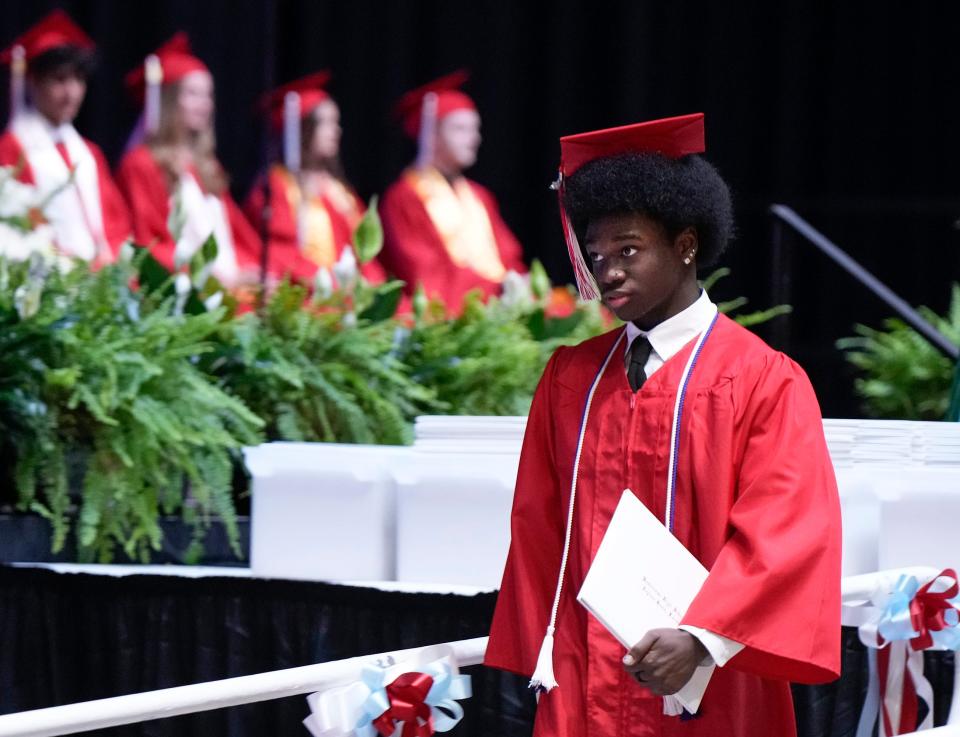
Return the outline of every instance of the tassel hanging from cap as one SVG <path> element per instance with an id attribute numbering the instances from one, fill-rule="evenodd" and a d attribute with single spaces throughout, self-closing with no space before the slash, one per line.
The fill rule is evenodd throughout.
<path id="1" fill-rule="evenodd" d="M 585 259 L 573 226 L 564 206 L 564 182 L 562 172 L 556 182 L 552 184 L 551 188 L 557 191 L 561 220 L 570 261 L 573 268 L 576 282 L 581 299 L 587 301 L 599 299 L 600 295 L 600 290 L 592 271 Z"/>
<path id="2" fill-rule="evenodd" d="M 26 55 L 24 47 L 17 45 L 12 48 L 11 55 L 10 100 L 10 117 L 11 121 L 21 113 L 25 106 L 25 93 Z"/>
<path id="3" fill-rule="evenodd" d="M 283 155 L 284 165 L 290 173 L 296 176 L 301 170 L 301 112 L 300 95 L 296 92 L 286 92 L 284 97 L 283 118 Z"/>
<path id="4" fill-rule="evenodd" d="M 437 125 L 438 95 L 432 91 L 424 95 L 421 110 L 421 116 L 418 137 L 418 151 L 415 165 L 418 170 L 422 170 L 432 166 L 435 152 L 435 137 Z"/>
<path id="5" fill-rule="evenodd" d="M 161 107 L 161 87 L 163 83 L 163 70 L 162 65 L 157 55 L 153 54 L 147 56 L 144 63 L 145 94 L 144 101 L 144 129 L 148 135 L 156 133 L 160 129 Z"/>

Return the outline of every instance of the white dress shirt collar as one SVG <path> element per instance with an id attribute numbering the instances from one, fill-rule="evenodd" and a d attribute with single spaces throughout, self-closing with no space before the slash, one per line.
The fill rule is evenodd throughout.
<path id="1" fill-rule="evenodd" d="M 643 331 L 631 322 L 626 324 L 627 342 L 626 350 L 628 350 L 634 339 L 640 336 L 648 338 L 654 352 L 658 355 L 661 361 L 665 362 L 678 352 L 688 343 L 707 329 L 717 312 L 717 307 L 710 299 L 705 290 L 701 290 L 700 295 L 694 303 L 680 312 L 657 325 L 649 331 Z"/>

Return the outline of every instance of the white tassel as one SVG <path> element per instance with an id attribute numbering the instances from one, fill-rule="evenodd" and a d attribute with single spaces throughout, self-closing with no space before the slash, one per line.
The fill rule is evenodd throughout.
<path id="1" fill-rule="evenodd" d="M 284 164 L 288 171 L 295 176 L 299 175 L 301 167 L 301 103 L 299 94 L 291 91 L 286 93 L 284 98 L 283 119 L 283 150 Z"/>
<path id="2" fill-rule="evenodd" d="M 421 171 L 433 166 L 435 150 L 435 138 L 437 126 L 438 98 L 436 93 L 430 92 L 425 95 L 422 102 L 420 126 L 418 134 L 418 151 L 415 164 L 415 168 Z"/>
<path id="3" fill-rule="evenodd" d="M 554 673 L 553 656 L 555 627 L 548 626 L 538 657 L 536 667 L 529 683 L 529 687 L 539 692 L 544 691 L 548 692 L 558 686 Z"/>
<path id="4" fill-rule="evenodd" d="M 24 85 L 26 70 L 25 50 L 23 46 L 15 45 L 12 50 L 10 86 L 10 107 L 9 118 L 11 122 L 22 112 L 25 105 L 25 98 Z"/>
<path id="5" fill-rule="evenodd" d="M 161 121 L 161 88 L 163 81 L 163 71 L 162 64 L 156 55 L 151 54 L 145 58 L 144 67 L 145 90 L 143 119 L 145 131 L 148 136 L 154 134 L 159 130 Z"/>

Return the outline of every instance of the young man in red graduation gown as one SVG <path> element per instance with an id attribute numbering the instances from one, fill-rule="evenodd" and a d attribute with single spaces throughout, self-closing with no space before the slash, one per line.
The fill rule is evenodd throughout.
<path id="1" fill-rule="evenodd" d="M 153 256 L 168 269 L 181 269 L 212 234 L 216 238 L 219 253 L 211 266 L 212 274 L 228 288 L 254 284 L 259 276 L 260 239 L 230 194 L 228 177 L 216 155 L 213 112 L 214 108 L 213 78 L 204 62 L 193 54 L 186 33 L 176 34 L 146 59 L 146 63 L 127 74 L 126 84 L 136 97 L 144 101 L 144 123 L 145 141 L 127 152 L 117 170 L 117 182 L 130 205 L 136 241 L 150 248 Z M 177 238 L 169 228 L 171 209 L 176 205 L 181 227 Z"/>
<path id="2" fill-rule="evenodd" d="M 11 66 L 12 112 L 8 128 L 0 138 L 0 166 L 19 167 L 18 180 L 37 187 L 41 196 L 53 194 L 43 212 L 53 228 L 57 248 L 65 254 L 99 264 L 114 260 L 121 246 L 130 236 L 130 222 L 126 205 L 113 181 L 104 155 L 95 144 L 79 135 L 72 124 L 85 98 L 87 79 L 93 66 L 94 42 L 62 11 L 57 9 L 19 37 L 0 56 L 0 60 Z M 18 96 L 26 81 L 29 107 Z"/>
<path id="3" fill-rule="evenodd" d="M 467 292 L 478 288 L 486 296 L 498 294 L 507 271 L 526 272 L 520 245 L 501 216 L 495 198 L 490 191 L 464 176 L 463 172 L 475 163 L 480 140 L 480 117 L 471 98 L 458 88 L 467 79 L 464 73 L 454 73 L 408 93 L 398 102 L 397 111 L 406 134 L 419 142 L 418 158 L 385 193 L 380 208 L 385 240 L 381 260 L 388 271 L 406 282 L 409 294 L 421 283 L 429 297 L 440 297 L 452 313 L 458 313 Z"/>
<path id="4" fill-rule="evenodd" d="M 535 735 L 557 737 L 708 737 L 790 737 L 796 729 L 788 681 L 809 683 L 833 680 L 839 673 L 840 599 L 840 516 L 836 484 L 823 434 L 820 410 L 807 376 L 794 362 L 721 314 L 697 284 L 696 269 L 712 264 L 731 236 L 732 212 L 728 189 L 713 167 L 697 155 L 704 150 L 702 114 L 563 138 L 560 187 L 570 248 L 585 296 L 599 295 L 627 326 L 554 354 L 537 389 L 526 430 L 512 515 L 512 543 L 486 655 L 486 664 L 530 676 L 547 688 L 539 696 Z M 575 599 L 622 493 L 628 487 L 711 572 L 677 629 L 652 630 L 628 652 Z M 666 715 L 664 695 L 677 693 L 700 663 L 717 665 L 696 715 Z M 677 423 L 674 494 L 667 500 L 671 430 Z M 574 473 L 577 483 L 570 528 L 567 522 Z M 585 424 L 578 467 L 574 464 L 581 424 Z M 637 571 L 658 561 L 637 560 Z M 679 382 L 691 364 L 684 390 Z"/>
<path id="5" fill-rule="evenodd" d="M 254 184 L 244 205 L 246 214 L 259 233 L 267 235 L 268 275 L 274 282 L 288 277 L 312 286 L 319 267 L 331 269 L 346 248 L 352 244 L 354 231 L 364 214 L 365 206 L 346 179 L 339 156 L 342 131 L 339 106 L 325 89 L 331 74 L 323 70 L 281 86 L 267 95 L 263 103 L 275 131 L 282 133 L 284 161 L 272 164 L 267 175 L 266 188 L 262 178 Z M 360 268 L 367 281 L 377 284 L 385 281 L 385 272 L 375 258 Z M 269 223 L 264 224 L 265 203 L 269 195 Z M 294 105 L 295 111 L 287 112 L 287 104 Z"/>

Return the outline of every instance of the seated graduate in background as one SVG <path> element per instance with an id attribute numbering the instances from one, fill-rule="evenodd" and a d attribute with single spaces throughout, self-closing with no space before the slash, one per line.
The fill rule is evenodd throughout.
<path id="1" fill-rule="evenodd" d="M 130 206 L 136 242 L 150 248 L 153 255 L 168 269 L 181 268 L 213 233 L 216 238 L 219 253 L 212 267 L 212 274 L 227 287 L 256 282 L 261 245 L 258 236 L 230 195 L 227 175 L 217 158 L 215 148 L 213 79 L 206 65 L 192 53 L 186 34 L 178 33 L 127 76 L 126 84 L 145 103 L 142 124 L 145 141 L 129 150 L 120 163 L 117 173 L 118 183 Z M 177 208 L 180 231 L 176 241 L 168 226 L 172 206 Z"/>
<path id="2" fill-rule="evenodd" d="M 270 166 L 265 188 L 262 177 L 253 187 L 245 203 L 245 212 L 262 236 L 266 230 L 268 257 L 267 273 L 271 280 L 278 281 L 287 276 L 307 284 L 312 284 L 318 268 L 331 268 L 352 241 L 353 233 L 366 208 L 346 179 L 339 155 L 342 132 L 339 106 L 325 90 L 331 74 L 325 71 L 309 75 L 279 88 L 266 97 L 264 104 L 274 130 L 282 135 L 283 161 Z M 383 283 L 386 274 L 375 259 L 362 267 L 363 276 L 372 283 Z M 264 228 L 264 204 L 269 193 L 269 224 Z"/>
<path id="3" fill-rule="evenodd" d="M 396 107 L 406 134 L 419 142 L 418 158 L 385 193 L 380 208 L 385 237 L 382 261 L 388 272 L 405 281 L 409 294 L 421 283 L 429 296 L 442 298 L 452 313 L 459 312 L 464 295 L 470 290 L 479 289 L 486 295 L 497 295 L 508 269 L 525 274 L 521 246 L 501 217 L 495 198 L 488 190 L 462 174 L 475 163 L 480 140 L 480 118 L 473 100 L 459 89 L 467 76 L 460 71 L 405 94 Z"/>
<path id="4" fill-rule="evenodd" d="M 719 312 L 696 280 L 697 268 L 712 265 L 731 237 L 733 218 L 729 190 L 713 166 L 697 155 L 704 150 L 703 116 L 698 114 L 561 138 L 560 196 L 568 246 L 583 297 L 601 299 L 627 326 L 553 354 L 536 391 L 526 429 L 512 513 L 512 542 L 486 653 L 486 664 L 532 677 L 530 685 L 541 688 L 534 735 L 557 737 L 680 735 L 687 737 L 788 737 L 796 733 L 789 681 L 809 683 L 836 679 L 840 664 L 840 514 L 837 489 L 816 397 L 801 367 Z M 651 631 L 628 652 L 575 599 L 623 490 L 629 488 L 710 572 L 678 628 Z M 683 688 L 699 663 L 717 665 L 696 715 L 668 715 L 663 697 Z M 675 481 L 668 499 L 668 473 Z M 658 563 L 643 559 L 637 569 Z M 671 432 L 678 428 L 672 455 Z"/>
<path id="5" fill-rule="evenodd" d="M 121 245 L 130 237 L 130 222 L 126 205 L 110 174 L 110 169 L 100 148 L 79 134 L 73 124 L 86 95 L 87 82 L 94 65 L 95 44 L 63 11 L 55 10 L 19 37 L 0 56 L 0 60 L 11 66 L 11 117 L 7 130 L 0 138 L 0 165 L 19 167 L 18 180 L 36 186 L 42 198 L 54 193 L 43 211 L 53 229 L 57 248 L 65 254 L 98 264 L 114 261 Z M 22 99 L 25 88 L 30 106 Z"/>

